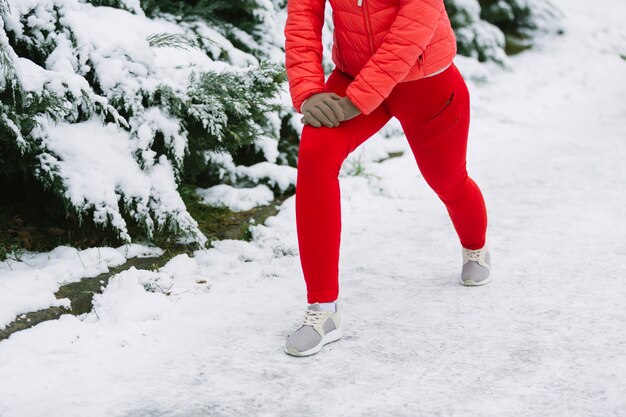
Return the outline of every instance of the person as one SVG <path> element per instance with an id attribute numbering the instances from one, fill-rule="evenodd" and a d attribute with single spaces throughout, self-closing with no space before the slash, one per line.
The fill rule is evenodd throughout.
<path id="1" fill-rule="evenodd" d="M 491 259 L 486 242 L 487 214 L 483 194 L 466 170 L 466 154 L 470 117 L 469 90 L 453 60 L 457 53 L 456 39 L 442 0 L 331 0 L 333 27 L 332 60 L 335 66 L 326 81 L 322 63 L 322 32 L 325 16 L 325 0 L 288 0 L 285 33 L 285 64 L 291 99 L 295 110 L 302 114 L 303 124 L 298 153 L 295 204 L 299 255 L 307 291 L 307 305 L 302 325 L 287 337 L 284 346 L 285 353 L 296 356 L 307 356 L 319 352 L 324 345 L 342 338 L 339 302 L 339 278 L 338 273 L 341 224 L 339 173 L 342 163 L 350 153 L 379 130 L 394 116 L 399 120 L 423 178 L 445 205 L 461 244 L 463 263 L 459 282 L 467 286 L 479 286 L 490 282 Z"/>

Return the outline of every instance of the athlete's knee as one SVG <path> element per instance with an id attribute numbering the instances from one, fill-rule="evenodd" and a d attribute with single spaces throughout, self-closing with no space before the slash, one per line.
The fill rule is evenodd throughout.
<path id="1" fill-rule="evenodd" d="M 443 178 L 436 182 L 431 184 L 431 186 L 441 200 L 445 203 L 453 202 L 463 197 L 466 193 L 471 191 L 474 187 L 474 183 L 465 171 L 465 174 L 454 178 Z"/>
<path id="2" fill-rule="evenodd" d="M 309 160 L 317 162 L 342 162 L 343 154 L 342 156 L 341 142 L 333 130 L 334 128 L 330 128 L 322 126 L 318 128 L 307 125 L 305 125 L 303 129 L 299 145 L 298 156 L 298 160 Z"/>

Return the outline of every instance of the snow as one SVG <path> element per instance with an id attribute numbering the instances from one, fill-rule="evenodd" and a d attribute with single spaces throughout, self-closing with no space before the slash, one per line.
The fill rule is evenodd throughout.
<path id="1" fill-rule="evenodd" d="M 263 180 L 267 181 L 269 185 L 278 187 L 281 191 L 285 190 L 290 186 L 295 186 L 296 176 L 296 168 L 285 165 L 278 165 L 268 162 L 260 162 L 250 166 L 240 165 L 242 166 L 237 166 L 235 173 L 239 176 L 245 176 L 256 182 Z"/>
<path id="2" fill-rule="evenodd" d="M 251 188 L 238 188 L 225 184 L 219 184 L 206 189 L 198 188 L 196 191 L 204 203 L 213 206 L 223 206 L 235 211 L 246 211 L 258 206 L 269 204 L 274 198 L 274 194 L 268 186 L 261 184 Z"/>
<path id="3" fill-rule="evenodd" d="M 133 156 L 133 142 L 129 140 L 127 132 L 112 124 L 102 125 L 101 121 L 91 120 L 75 124 L 61 123 L 49 126 L 46 141 L 47 148 L 63 157 L 49 164 L 57 169 L 66 189 L 66 196 L 71 203 L 77 207 L 93 209 L 93 217 L 99 223 L 110 221 L 113 226 L 120 230 L 126 230 L 126 223 L 120 212 L 119 205 L 119 191 L 125 196 L 126 208 L 132 217 L 153 226 L 149 216 L 152 211 L 158 213 L 156 227 L 163 228 L 168 220 L 168 215 L 175 213 L 183 229 L 192 231 L 197 229 L 197 222 L 188 214 L 184 203 L 178 192 L 171 163 L 162 155 L 152 166 L 141 169 Z M 121 237 L 131 238 L 124 232 Z M 197 236 L 198 240 L 202 241 L 203 236 Z"/>
<path id="4" fill-rule="evenodd" d="M 482 189 L 489 211 L 488 240 L 493 256 L 493 282 L 485 287 L 467 288 L 458 284 L 462 252 L 444 206 L 422 180 L 409 148 L 402 137 L 373 137 L 349 158 L 361 158 L 366 175 L 350 175 L 346 168 L 341 176 L 343 229 L 340 267 L 343 338 L 310 358 L 294 358 L 281 351 L 285 339 L 299 324 L 305 309 L 305 289 L 298 258 L 293 195 L 282 203 L 278 214 L 251 228 L 253 241 L 221 240 L 209 249 L 175 257 L 160 271 L 127 271 L 117 275 L 101 296 L 96 297 L 94 312 L 81 317 L 66 316 L 18 333 L 0 343 L 0 416 L 27 417 L 55 413 L 66 416 L 327 416 L 524 416 L 620 417 L 626 415 L 626 384 L 624 291 L 626 267 L 626 193 L 626 105 L 626 62 L 623 58 L 626 31 L 616 10 L 625 10 L 622 0 L 606 0 L 603 8 L 584 0 L 553 0 L 564 11 L 564 36 L 543 38 L 535 48 L 511 59 L 511 70 L 482 71 L 465 59 L 456 60 L 471 81 L 473 114 L 467 168 Z M 374 156 L 387 140 L 390 148 L 403 144 L 404 156 L 377 162 Z"/>
<path id="5" fill-rule="evenodd" d="M 209 151 L 204 154 L 209 162 L 218 169 L 220 179 L 226 178 L 235 182 L 239 180 L 244 179 L 257 183 L 261 181 L 267 182 L 269 186 L 275 187 L 282 191 L 295 186 L 297 169 L 287 165 L 277 165 L 273 163 L 265 161 L 248 166 L 244 165 L 235 165 L 232 155 L 225 152 Z"/>
<path id="6" fill-rule="evenodd" d="M 135 257 L 156 256 L 162 255 L 163 250 L 133 243 L 116 248 L 92 248 L 81 250 L 66 246 L 60 246 L 47 253 L 26 252 L 18 259 L 10 259 L 0 262 L 0 329 L 4 328 L 19 315 L 53 306 L 63 306 L 70 307 L 69 299 L 55 299 L 54 294 L 61 285 L 77 281 L 86 277 L 94 277 L 102 273 L 108 272 L 109 268 L 121 265 L 128 259 Z"/>
<path id="7" fill-rule="evenodd" d="M 160 281 L 153 280 L 154 272 L 141 270 L 132 267 L 116 275 L 108 282 L 106 294 L 94 294 L 93 311 L 99 321 L 110 323 L 120 323 L 124 324 L 152 320 L 158 320 L 169 313 L 172 303 L 166 293 L 168 287 L 159 285 Z M 159 292 L 153 291 L 146 291 L 147 288 L 159 289 Z"/>

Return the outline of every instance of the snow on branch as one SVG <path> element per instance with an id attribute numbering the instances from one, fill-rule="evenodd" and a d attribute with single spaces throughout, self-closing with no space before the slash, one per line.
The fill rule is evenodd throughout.
<path id="1" fill-rule="evenodd" d="M 280 111 L 280 105 L 268 103 L 278 92 L 284 79 L 282 66 L 259 61 L 256 57 L 239 51 L 224 37 L 207 38 L 217 33 L 200 21 L 179 24 L 166 16 L 149 18 L 138 9 L 139 1 L 19 0 L 0 0 L 0 94 L 3 105 L 0 109 L 0 144 L 10 157 L 0 159 L 0 172 L 28 171 L 45 186 L 52 190 L 83 218 L 114 228 L 122 240 L 131 241 L 129 222 L 139 227 L 146 236 L 153 237 L 155 233 L 169 233 L 202 244 L 207 241 L 188 212 L 176 188 L 182 179 L 191 177 L 207 167 L 204 151 L 224 148 L 231 152 L 262 137 L 278 137 L 276 126 L 268 121 L 267 113 Z M 242 68 L 220 59 L 234 58 Z"/>

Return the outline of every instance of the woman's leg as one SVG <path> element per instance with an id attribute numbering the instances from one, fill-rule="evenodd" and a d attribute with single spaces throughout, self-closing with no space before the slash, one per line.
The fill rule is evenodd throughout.
<path id="1" fill-rule="evenodd" d="M 297 233 L 301 265 L 307 288 L 307 303 L 335 301 L 339 295 L 338 272 L 341 225 L 339 171 L 344 161 L 350 153 L 384 126 L 392 117 L 382 105 L 368 115 L 361 114 L 334 127 L 304 125 L 301 136 L 298 156 L 295 204 Z M 345 96 L 345 89 L 353 79 L 335 68 L 326 81 L 329 89 L 341 96 Z"/>
<path id="2" fill-rule="evenodd" d="M 421 173 L 428 184 L 435 191 L 446 207 L 463 247 L 470 249 L 481 249 L 486 242 L 487 214 L 483 196 L 479 188 L 466 172 L 466 154 L 470 117 L 470 101 L 467 86 L 456 66 L 452 64 L 447 70 L 435 76 L 397 84 L 384 103 L 389 110 L 401 123 Z"/>

